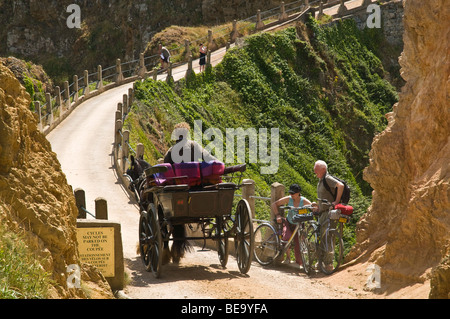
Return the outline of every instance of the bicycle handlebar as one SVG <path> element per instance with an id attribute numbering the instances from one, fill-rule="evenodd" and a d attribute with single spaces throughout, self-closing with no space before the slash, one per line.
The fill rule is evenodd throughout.
<path id="1" fill-rule="evenodd" d="M 293 209 L 297 210 L 308 209 L 313 209 L 313 206 L 311 205 L 305 205 L 301 207 L 287 206 L 281 206 L 278 208 L 283 209 Z"/>
<path id="2" fill-rule="evenodd" d="M 317 198 L 318 201 L 322 202 L 322 204 L 326 204 L 325 205 L 334 207 L 335 206 L 326 199 L 323 199 Z"/>

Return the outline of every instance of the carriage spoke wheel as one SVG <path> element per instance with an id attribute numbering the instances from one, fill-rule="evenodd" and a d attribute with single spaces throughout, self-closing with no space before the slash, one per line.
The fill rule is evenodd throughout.
<path id="1" fill-rule="evenodd" d="M 149 207 L 149 212 L 143 211 L 141 214 L 139 224 L 139 246 L 141 258 L 147 271 L 152 272 L 155 278 L 160 278 L 162 259 L 162 240 L 156 210 L 152 203 Z"/>
<path id="2" fill-rule="evenodd" d="M 226 226 L 225 221 L 222 216 L 217 216 L 216 219 L 216 227 L 217 245 L 217 249 L 220 263 L 222 267 L 226 267 L 228 260 L 229 253 L 228 244 L 228 233 L 225 227 Z"/>
<path id="3" fill-rule="evenodd" d="M 235 245 L 237 261 L 239 269 L 242 274 L 246 274 L 250 268 L 253 252 L 253 227 L 251 214 L 248 202 L 244 199 L 239 201 L 239 202 L 236 208 L 236 212 L 235 225 L 236 223 Z"/>

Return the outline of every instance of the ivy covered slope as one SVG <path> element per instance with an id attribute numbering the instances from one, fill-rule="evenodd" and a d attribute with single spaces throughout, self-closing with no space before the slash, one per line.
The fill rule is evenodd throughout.
<path id="1" fill-rule="evenodd" d="M 301 24 L 273 34 L 266 33 L 249 37 L 243 47 L 230 50 L 219 65 L 201 75 L 192 75 L 186 80 L 174 85 L 150 80 L 136 83 L 136 101 L 125 123 L 126 128 L 131 130 L 131 144 L 144 143 L 147 159 L 154 165 L 173 142 L 170 136 L 176 122 L 186 121 L 194 127 L 194 120 L 202 120 L 203 132 L 209 128 L 217 128 L 225 135 L 227 128 L 267 128 L 270 136 L 270 128 L 279 128 L 280 135 L 279 168 L 277 174 L 260 174 L 260 168 L 269 164 L 249 164 L 246 175 L 256 181 L 256 190 L 259 196 L 270 196 L 270 185 L 276 181 L 288 186 L 292 183 L 299 183 L 303 189 L 303 195 L 315 201 L 317 180 L 313 172 L 314 161 L 324 159 L 329 165 L 329 172 L 348 181 L 352 189 L 352 199 L 350 203 L 355 207 L 356 217 L 348 230 L 347 238 L 353 238 L 354 223 L 363 214 L 370 203 L 370 188 L 362 179 L 362 170 L 368 165 L 368 154 L 374 135 L 382 131 L 387 123 L 384 116 L 398 99 L 395 90 L 384 78 L 384 71 L 380 59 L 368 48 L 375 48 L 370 39 L 376 39 L 375 31 L 359 31 L 352 21 L 339 22 L 333 26 L 321 27 L 311 17 L 305 25 Z M 257 200 L 257 218 L 268 218 L 268 204 Z"/>

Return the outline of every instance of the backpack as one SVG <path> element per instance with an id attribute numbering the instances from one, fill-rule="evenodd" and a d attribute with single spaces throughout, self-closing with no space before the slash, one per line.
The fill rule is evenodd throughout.
<path id="1" fill-rule="evenodd" d="M 344 184 L 344 188 L 342 193 L 340 202 L 347 205 L 350 199 L 350 188 L 346 182 L 345 181 L 334 176 L 329 174 L 332 177 Z M 329 186 L 326 181 L 326 179 L 324 176 L 323 183 L 324 187 L 326 188 L 328 192 L 332 195 L 334 199 L 336 199 L 337 191 L 336 187 L 334 193 L 331 190 Z"/>

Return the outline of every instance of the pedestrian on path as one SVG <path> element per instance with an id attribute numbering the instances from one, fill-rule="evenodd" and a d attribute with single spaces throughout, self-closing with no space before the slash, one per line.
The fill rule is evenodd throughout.
<path id="1" fill-rule="evenodd" d="M 168 49 L 164 46 L 161 45 L 163 44 L 159 44 L 159 50 L 161 61 L 161 69 L 165 69 L 164 65 L 165 63 L 167 68 L 168 67 L 170 62 L 170 53 Z"/>
<path id="2" fill-rule="evenodd" d="M 207 50 L 206 46 L 202 45 L 204 44 L 202 43 L 201 42 L 199 50 L 200 56 L 199 65 L 200 63 L 200 72 L 203 72 L 205 70 L 206 60 L 206 56 Z"/>

